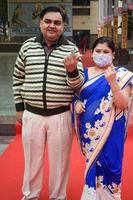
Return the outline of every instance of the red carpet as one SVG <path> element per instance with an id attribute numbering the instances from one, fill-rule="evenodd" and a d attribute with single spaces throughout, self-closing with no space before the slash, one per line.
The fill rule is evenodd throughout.
<path id="1" fill-rule="evenodd" d="M 21 134 L 17 134 L 14 140 L 13 141 L 2 155 L 0 158 L 0 200 L 20 200 L 22 195 L 21 190 L 22 181 L 23 175 L 24 163 L 22 145 L 21 138 Z M 80 152 L 79 145 L 78 147 L 77 141 L 75 136 L 74 139 L 72 150 L 71 160 L 70 177 L 68 187 L 68 200 L 76 200 L 80 199 L 80 197 L 82 190 L 83 184 L 84 168 L 85 164 L 84 162 L 84 158 Z M 44 173 L 44 181 L 45 179 L 44 185 L 41 196 L 41 200 L 48 200 L 48 164 L 44 166 L 45 175 Z M 21 128 L 17 123 L 16 130 L 17 133 L 21 133 Z M 46 161 L 45 163 L 48 163 L 47 160 L 47 155 L 45 159 Z"/>
<path id="2" fill-rule="evenodd" d="M 17 134 L 14 140 L 13 141 L 2 155 L 0 158 L 0 200 L 20 200 L 21 198 L 21 188 L 23 172 L 23 167 L 24 163 L 22 147 L 21 138 L 21 134 Z M 79 148 L 77 142 L 76 138 L 74 138 L 72 151 L 71 158 L 70 175 L 68 187 L 68 200 L 80 200 L 80 196 L 82 191 L 83 183 L 84 169 L 85 165 L 83 156 L 82 156 Z M 133 155 L 132 151 L 133 141 L 133 124 L 129 129 L 129 133 L 126 142 L 125 146 L 125 150 L 123 166 L 123 172 L 122 195 L 122 200 L 132 200 L 133 198 L 133 194 L 132 190 L 133 180 L 132 174 L 133 168 Z M 45 179 L 44 185 L 41 196 L 41 200 L 48 200 L 48 165 L 45 165 L 44 171 L 45 171 L 44 179 Z M 21 133 L 21 127 L 17 125 L 16 130 L 17 133 Z M 47 161 L 47 155 L 46 157 L 46 163 Z"/>
<path id="3" fill-rule="evenodd" d="M 84 67 L 91 67 L 95 65 L 93 61 L 92 56 L 91 50 L 88 49 L 83 55 L 82 58 L 82 62 Z"/>
<path id="4" fill-rule="evenodd" d="M 122 200 L 133 200 L 133 124 L 129 127 L 128 136 L 125 143 L 124 159 L 123 162 L 123 169 L 122 186 L 122 198 L 123 196 Z"/>

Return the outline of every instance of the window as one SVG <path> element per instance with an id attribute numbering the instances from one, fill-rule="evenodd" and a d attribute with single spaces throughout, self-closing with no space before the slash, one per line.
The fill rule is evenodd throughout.
<path id="1" fill-rule="evenodd" d="M 90 15 L 90 8 L 73 8 L 73 15 L 81 15 L 82 16 L 86 15 Z"/>
<path id="2" fill-rule="evenodd" d="M 73 6 L 90 6 L 90 0 L 73 0 Z"/>

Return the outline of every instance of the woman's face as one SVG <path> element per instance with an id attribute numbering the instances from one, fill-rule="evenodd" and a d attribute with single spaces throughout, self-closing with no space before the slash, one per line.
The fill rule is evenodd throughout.
<path id="1" fill-rule="evenodd" d="M 112 51 L 107 45 L 108 44 L 104 43 L 102 44 L 98 44 L 93 51 L 93 54 L 97 55 L 98 54 L 106 54 L 107 56 L 107 54 L 112 56 L 113 57 L 114 57 L 114 53 Z"/>
<path id="2" fill-rule="evenodd" d="M 112 49 L 107 46 L 107 43 L 102 43 L 104 44 L 98 44 L 94 49 L 92 55 L 93 59 L 95 63 L 98 67 L 108 67 L 110 64 L 111 66 L 114 58 L 114 52 L 112 52 Z"/>

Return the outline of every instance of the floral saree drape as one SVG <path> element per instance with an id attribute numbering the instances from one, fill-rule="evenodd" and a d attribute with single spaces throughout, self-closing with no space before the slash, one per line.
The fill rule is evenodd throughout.
<path id="1" fill-rule="evenodd" d="M 85 82 L 80 91 L 78 97 L 85 105 L 85 112 L 75 117 L 75 127 L 77 132 L 81 147 L 82 151 L 86 158 L 85 184 L 83 191 L 81 199 L 83 200 L 103 200 L 104 197 L 101 199 L 97 191 L 100 189 L 104 189 L 109 194 L 108 199 L 120 199 L 120 192 L 122 169 L 122 164 L 124 147 L 125 135 L 127 120 L 129 109 L 122 111 L 124 110 L 117 109 L 113 103 L 112 93 L 109 85 L 103 73 L 91 79 L 89 79 L 88 69 L 84 69 L 85 78 Z M 132 86 L 133 74 L 125 68 L 116 68 L 117 76 L 121 89 L 122 89 L 128 85 Z"/>

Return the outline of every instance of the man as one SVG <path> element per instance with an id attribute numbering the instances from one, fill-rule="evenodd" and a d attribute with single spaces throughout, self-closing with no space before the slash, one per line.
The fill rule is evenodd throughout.
<path id="1" fill-rule="evenodd" d="M 13 86 L 17 120 L 22 123 L 22 138 L 24 151 L 25 165 L 24 177 L 22 190 L 23 192 L 23 200 L 31 199 L 38 200 L 42 186 L 43 174 L 43 163 L 46 140 L 48 145 L 49 169 L 50 173 L 49 180 L 49 195 L 51 200 L 66 200 L 66 190 L 68 178 L 69 164 L 72 139 L 72 128 L 70 106 L 74 91 L 82 85 L 84 80 L 82 70 L 82 64 L 79 58 L 80 56 L 77 47 L 71 42 L 66 39 L 63 35 L 65 20 L 66 17 L 64 11 L 56 7 L 45 7 L 40 14 L 40 27 L 41 33 L 39 36 L 31 38 L 24 42 L 19 52 L 16 62 L 13 78 Z"/>

